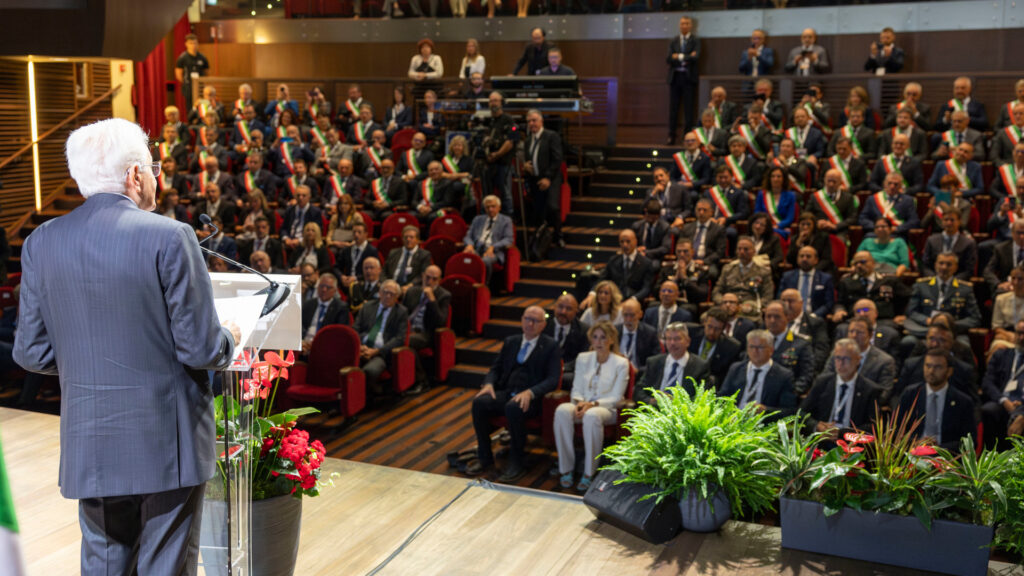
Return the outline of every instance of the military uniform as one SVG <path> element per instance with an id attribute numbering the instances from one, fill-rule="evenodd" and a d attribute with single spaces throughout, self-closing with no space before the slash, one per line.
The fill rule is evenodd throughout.
<path id="1" fill-rule="evenodd" d="M 981 314 L 970 282 L 952 278 L 949 283 L 945 296 L 940 295 L 940 284 L 937 277 L 921 278 L 914 285 L 907 310 L 906 331 L 914 336 L 924 337 L 927 331 L 927 324 L 934 311 L 949 312 L 956 320 L 956 333 L 966 333 L 968 329 L 980 326 Z"/>
<path id="2" fill-rule="evenodd" d="M 790 370 L 794 376 L 793 387 L 798 396 L 804 394 L 809 390 L 815 376 L 815 364 L 813 348 L 808 338 L 791 330 L 787 330 L 780 343 L 775 346 L 772 358 L 773 362 L 778 363 Z"/>
<path id="3" fill-rule="evenodd" d="M 773 300 L 774 287 L 771 270 L 766 267 L 758 265 L 752 262 L 743 269 L 741 262 L 737 259 L 725 265 L 713 293 L 713 299 L 716 304 L 720 302 L 723 295 L 731 292 L 737 295 L 741 303 L 740 314 L 759 322 L 761 316 L 761 307 Z"/>

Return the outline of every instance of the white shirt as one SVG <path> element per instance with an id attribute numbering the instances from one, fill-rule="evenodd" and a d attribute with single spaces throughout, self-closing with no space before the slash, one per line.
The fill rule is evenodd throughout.
<path id="1" fill-rule="evenodd" d="M 750 402 L 757 403 L 761 403 L 763 392 L 763 386 L 766 375 L 774 363 L 770 360 L 760 367 L 755 367 L 749 360 L 747 364 L 746 380 L 747 384 L 742 391 L 739 398 L 739 407 L 744 408 L 748 403 L 748 397 Z M 753 375 L 755 370 L 761 370 L 756 381 L 752 381 Z"/>
<path id="2" fill-rule="evenodd" d="M 381 304 L 379 304 L 377 314 L 381 314 L 383 311 L 383 315 L 381 318 L 381 326 L 372 345 L 373 348 L 378 349 L 384 346 L 384 337 L 385 327 L 389 316 L 393 308 L 386 308 Z M 371 323 L 371 331 L 373 325 Z"/>
<path id="3" fill-rule="evenodd" d="M 531 339 L 526 339 L 525 335 L 520 347 L 520 351 L 517 351 L 517 358 L 524 345 L 529 344 L 529 348 L 523 361 L 524 364 L 527 361 L 534 351 L 536 347 L 539 337 L 539 335 Z"/>
<path id="4" fill-rule="evenodd" d="M 469 73 L 470 77 L 474 73 L 484 74 L 486 66 L 485 59 L 481 54 L 474 61 L 469 62 L 468 57 L 463 57 L 459 71 L 459 79 L 467 79 L 466 71 L 467 65 L 469 68 Z"/>
<path id="5" fill-rule="evenodd" d="M 839 427 L 849 427 L 852 407 L 852 402 L 854 395 L 854 384 L 856 377 L 848 382 L 844 382 L 837 373 L 836 380 L 835 394 L 831 418 Z M 836 419 L 842 407 L 844 414 L 843 422 Z M 847 388 L 844 395 L 841 398 L 841 385 L 846 384 Z"/>

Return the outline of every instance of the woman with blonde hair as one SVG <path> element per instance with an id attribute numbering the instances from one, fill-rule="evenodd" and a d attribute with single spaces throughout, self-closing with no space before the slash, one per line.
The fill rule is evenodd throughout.
<path id="1" fill-rule="evenodd" d="M 270 224 L 270 233 L 274 234 L 274 225 L 275 219 L 268 207 L 267 199 L 261 189 L 257 188 L 253 188 L 249 194 L 245 210 L 242 219 L 243 232 L 238 235 L 237 239 L 250 239 L 255 237 L 255 221 L 260 216 L 264 216 Z"/>
<path id="2" fill-rule="evenodd" d="M 615 283 L 609 280 L 605 280 L 598 283 L 594 288 L 595 296 L 594 303 L 582 314 L 580 321 L 588 325 L 593 325 L 601 321 L 606 321 L 620 327 L 623 323 L 621 308 L 623 297 L 621 291 Z"/>
<path id="3" fill-rule="evenodd" d="M 308 222 L 303 228 L 302 243 L 292 252 L 289 263 L 290 268 L 289 273 L 298 274 L 302 265 L 308 263 L 318 270 L 331 265 L 327 249 L 322 237 L 320 226 L 314 222 Z"/>
<path id="4" fill-rule="evenodd" d="M 576 460 L 574 444 L 575 423 L 581 422 L 585 453 L 582 476 L 576 487 L 579 492 L 585 492 L 590 486 L 603 445 L 604 426 L 615 422 L 619 405 L 623 399 L 628 385 L 630 366 L 628 359 L 621 355 L 618 348 L 619 333 L 610 322 L 600 321 L 587 331 L 591 350 L 579 354 L 576 359 L 570 402 L 559 405 L 555 412 L 553 425 L 557 451 L 561 487 L 568 488 L 572 486 Z"/>
<path id="5" fill-rule="evenodd" d="M 840 112 L 838 118 L 838 126 L 842 127 L 847 125 L 849 116 L 852 110 L 860 108 L 863 109 L 864 117 L 864 125 L 875 130 L 874 113 L 870 106 L 869 96 L 867 90 L 861 86 L 854 86 L 850 91 L 848 98 L 844 107 Z"/>
<path id="6" fill-rule="evenodd" d="M 486 60 L 480 52 L 479 42 L 474 38 L 468 38 L 466 46 L 466 52 L 461 64 L 459 71 L 459 78 L 468 81 L 473 73 L 480 73 L 482 76 L 485 72 L 486 66 Z M 454 2 L 462 2 L 464 6 L 467 0 L 452 0 L 454 6 Z M 462 17 L 465 17 L 464 7 Z"/>
<path id="7" fill-rule="evenodd" d="M 356 208 L 351 195 L 344 193 L 339 197 L 337 209 L 329 222 L 328 232 L 327 236 L 329 245 L 336 253 L 351 246 L 353 242 L 354 234 L 352 228 L 356 223 L 364 223 L 363 217 Z"/>

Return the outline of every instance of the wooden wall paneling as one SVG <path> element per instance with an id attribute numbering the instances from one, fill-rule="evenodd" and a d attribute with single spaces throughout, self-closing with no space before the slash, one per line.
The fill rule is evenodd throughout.
<path id="1" fill-rule="evenodd" d="M 252 47 L 253 76 L 268 78 L 308 78 L 324 74 L 314 69 L 312 56 L 313 52 L 313 44 L 257 44 Z"/>
<path id="2" fill-rule="evenodd" d="M 253 44 L 216 43 L 212 45 L 204 45 L 203 50 L 210 60 L 211 67 L 209 72 L 211 76 L 236 77 L 242 77 L 251 75 L 253 66 L 252 61 Z"/>

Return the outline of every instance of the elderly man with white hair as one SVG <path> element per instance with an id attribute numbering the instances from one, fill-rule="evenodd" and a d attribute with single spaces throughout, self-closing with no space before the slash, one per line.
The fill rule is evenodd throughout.
<path id="1" fill-rule="evenodd" d="M 121 119 L 107 119 L 73 131 L 65 145 L 69 169 L 86 201 L 71 213 L 39 226 L 23 246 L 18 336 L 12 356 L 28 371 L 61 376 L 60 486 L 63 497 L 79 500 L 79 518 L 82 531 L 81 570 L 82 574 L 164 574 L 195 573 L 200 516 L 205 485 L 215 472 L 213 405 L 208 369 L 223 369 L 231 362 L 239 331 L 221 328 L 214 305 L 211 284 L 194 231 L 188 225 L 153 212 L 159 165 L 152 162 L 146 135 L 139 126 Z"/>
<path id="2" fill-rule="evenodd" d="M 485 263 L 487 284 L 489 284 L 492 273 L 493 265 L 497 262 L 503 265 L 506 260 L 506 250 L 515 243 L 513 223 L 510 217 L 501 213 L 501 200 L 495 195 L 488 195 L 483 200 L 484 214 L 475 216 L 463 240 L 465 247 L 464 252 L 478 254 Z"/>

